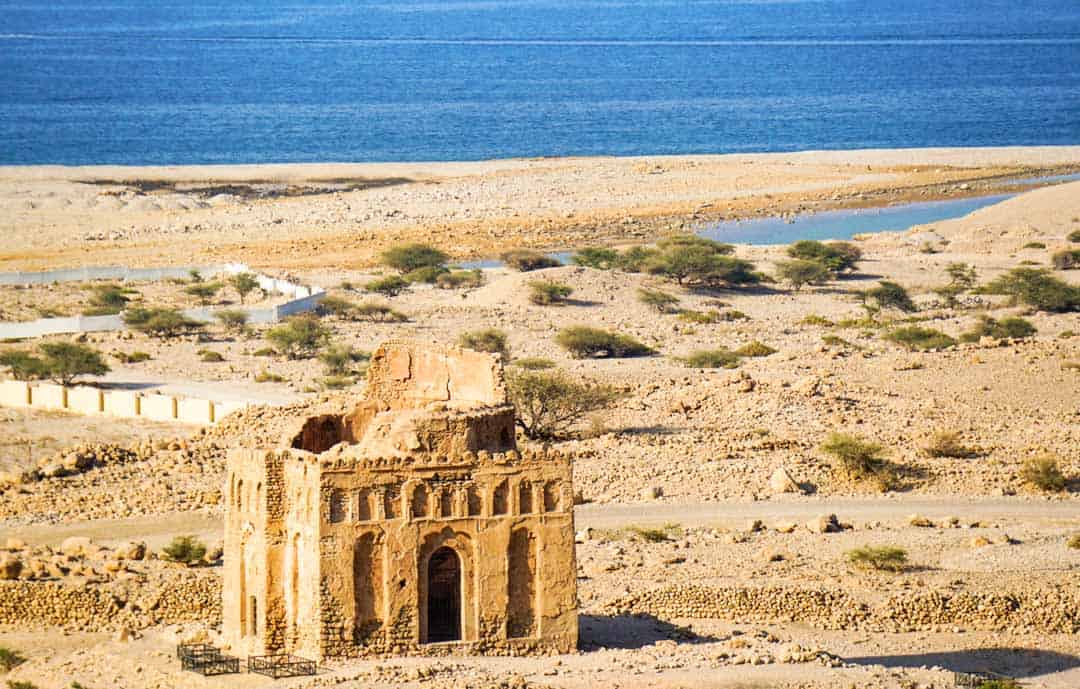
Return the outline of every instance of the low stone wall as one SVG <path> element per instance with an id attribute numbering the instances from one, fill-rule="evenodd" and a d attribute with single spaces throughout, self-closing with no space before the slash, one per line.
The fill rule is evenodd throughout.
<path id="1" fill-rule="evenodd" d="M 65 411 L 87 415 L 105 415 L 124 418 L 142 418 L 158 421 L 175 421 L 184 423 L 206 425 L 213 424 L 232 412 L 254 403 L 243 401 L 217 402 L 209 400 L 158 394 L 143 395 L 126 391 L 106 391 L 86 386 L 65 387 L 53 384 L 34 384 L 18 381 L 2 381 L 0 385 L 0 406 L 33 408 L 45 410 Z"/>
<path id="2" fill-rule="evenodd" d="M 991 631 L 1030 629 L 1048 633 L 1080 633 L 1080 591 L 972 592 L 946 593 L 935 590 L 894 595 L 879 605 L 870 605 L 840 590 L 773 587 L 710 587 L 687 585 L 660 588 L 620 598 L 605 605 L 605 611 L 616 614 L 643 613 L 666 619 L 697 618 L 727 619 L 747 623 L 792 622 L 807 624 L 824 629 L 910 631 L 942 626 Z"/>
<path id="3" fill-rule="evenodd" d="M 0 581 L 0 624 L 37 625 L 54 626 L 72 630 L 99 631 L 123 628 L 140 629 L 160 624 L 199 622 L 214 626 L 221 621 L 221 580 L 214 572 L 180 571 L 151 587 L 140 586 L 124 587 L 56 582 Z"/>

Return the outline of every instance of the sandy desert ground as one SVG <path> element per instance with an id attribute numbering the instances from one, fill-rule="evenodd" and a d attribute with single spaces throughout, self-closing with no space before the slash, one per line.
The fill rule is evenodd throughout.
<path id="1" fill-rule="evenodd" d="M 974 265 L 982 284 L 1019 265 L 1046 266 L 1080 226 L 1080 182 L 1039 188 L 962 218 L 858 239 L 864 256 L 855 275 L 795 292 L 780 284 L 710 293 L 683 288 L 654 276 L 567 266 L 523 273 L 503 268 L 485 270 L 485 285 L 461 291 L 419 286 L 382 301 L 409 316 L 402 324 L 324 318 L 334 340 L 368 352 L 385 338 L 405 336 L 451 343 L 466 331 L 495 326 L 508 334 L 512 358 L 545 357 L 574 375 L 617 385 L 625 397 L 556 447 L 575 456 L 582 647 L 577 655 L 543 659 L 397 659 L 328 663 L 319 679 L 278 682 L 274 686 L 501 687 L 952 687 L 951 670 L 989 669 L 1019 677 L 1030 687 L 1080 687 L 1080 550 L 1065 545 L 1080 527 L 1080 314 L 1037 312 L 994 295 L 966 295 L 960 307 L 944 305 L 936 294 L 950 262 Z M 234 259 L 330 288 L 330 294 L 359 303 L 373 299 L 354 287 L 386 272 L 373 264 L 380 250 L 400 241 L 426 240 L 461 258 L 486 257 L 521 246 L 555 249 L 602 243 L 626 245 L 700 227 L 712 220 L 974 195 L 1014 188 L 1019 178 L 1080 171 L 1080 146 L 1065 148 L 813 153 L 790 155 L 514 161 L 463 164 L 132 169 L 0 168 L 0 269 L 99 264 L 162 265 Z M 220 541 L 222 463 L 227 447 L 272 436 L 289 406 L 252 409 L 205 430 L 0 409 L 2 468 L 26 468 L 65 446 L 96 440 L 150 448 L 137 459 L 0 491 L 0 546 L 10 537 L 41 549 L 82 534 L 109 546 L 134 538 L 157 550 L 180 532 Z M 363 385 L 327 393 L 319 364 L 263 355 L 265 327 L 237 337 L 214 327 L 202 335 L 166 341 L 128 333 L 90 335 L 86 341 L 106 352 L 146 351 L 151 359 L 131 365 L 112 357 L 106 382 L 182 386 L 310 408 L 338 403 Z M 0 643 L 29 657 L 9 677 L 52 687 L 266 686 L 248 676 L 205 681 L 178 673 L 171 646 L 200 625 L 154 625 L 121 642 L 109 631 L 58 630 L 29 623 L 0 627 Z M 958 337 L 984 316 L 1024 316 L 1038 329 L 1033 338 L 965 344 L 934 352 L 910 352 L 882 338 L 894 324 L 867 326 L 856 293 L 884 278 L 906 286 L 918 305 L 917 323 Z M 716 591 L 769 586 L 782 593 L 819 589 L 905 622 L 844 624 L 722 609 L 691 617 L 675 614 L 687 586 Z M 894 491 L 838 479 L 819 445 L 831 431 L 852 432 L 882 445 L 904 476 Z M 1004 625 L 980 618 L 912 625 L 906 614 L 933 593 L 995 601 L 1046 601 L 1047 614 Z M 553 341 L 560 328 L 583 323 L 634 335 L 659 353 L 634 359 L 573 359 Z M 743 346 L 757 340 L 777 350 L 728 370 L 689 369 L 678 360 L 694 350 Z M 698 324 L 647 308 L 634 295 L 643 286 L 677 294 L 682 309 L 743 313 L 747 318 Z M 906 548 L 912 565 L 903 573 L 867 572 L 846 563 L 845 552 L 867 544 Z M 1044 493 L 1021 479 L 1024 460 L 1051 452 L 1071 482 L 1061 493 Z M 528 301 L 528 283 L 541 278 L 574 287 L 570 303 L 540 307 Z M 973 457 L 929 457 L 924 450 L 934 432 L 955 431 Z M 771 274 L 785 246 L 739 246 L 735 254 Z M 149 560 L 134 567 L 147 588 L 178 574 L 170 565 Z M 805 493 L 775 495 L 769 479 L 782 466 Z M 808 525 L 831 513 L 850 529 L 820 534 Z M 2 290 L 0 304 L 37 302 L 31 294 Z M 203 349 L 219 352 L 223 362 L 203 362 Z M 1080 270 L 1053 274 L 1080 285 Z M 268 371 L 281 382 L 255 382 Z"/>

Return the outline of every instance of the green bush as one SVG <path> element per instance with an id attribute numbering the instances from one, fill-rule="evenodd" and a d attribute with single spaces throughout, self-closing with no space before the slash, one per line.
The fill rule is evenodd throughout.
<path id="1" fill-rule="evenodd" d="M 729 369 L 738 367 L 740 363 L 740 358 L 738 354 L 726 349 L 716 349 L 712 350 L 698 350 L 680 359 L 687 367 L 696 368 L 727 368 Z"/>
<path id="2" fill-rule="evenodd" d="M 484 285 L 484 275 L 482 271 L 478 269 L 471 270 L 456 270 L 439 275 L 436 281 L 436 286 L 442 289 L 461 289 L 476 288 Z"/>
<path id="3" fill-rule="evenodd" d="M 523 357 L 525 358 L 516 359 L 510 364 L 525 370 L 535 371 L 538 370 L 544 370 L 554 368 L 554 362 L 549 359 L 537 357 Z"/>
<path id="4" fill-rule="evenodd" d="M 222 284 L 218 282 L 201 282 L 188 286 L 184 291 L 188 294 L 197 298 L 202 305 L 208 305 L 222 288 Z"/>
<path id="5" fill-rule="evenodd" d="M 790 257 L 801 260 L 815 262 L 822 265 L 831 273 L 841 273 L 854 270 L 862 255 L 861 249 L 849 242 L 833 242 L 825 243 L 813 240 L 800 240 L 789 246 L 787 252 Z"/>
<path id="6" fill-rule="evenodd" d="M 894 546 L 865 546 L 847 551 L 846 556 L 848 562 L 859 567 L 885 571 L 900 572 L 907 567 L 907 553 L 904 549 Z"/>
<path id="7" fill-rule="evenodd" d="M 1075 533 L 1077 534 L 1072 535 L 1067 542 L 1067 546 L 1072 549 L 1080 549 L 1080 533 Z"/>
<path id="8" fill-rule="evenodd" d="M 761 281 L 761 276 L 755 272 L 753 264 L 747 261 L 729 256 L 717 248 L 701 244 L 693 243 L 682 245 L 674 245 L 649 262 L 646 268 L 650 273 L 674 279 L 679 285 L 688 282 L 707 288 L 731 287 L 757 283 Z"/>
<path id="9" fill-rule="evenodd" d="M 790 284 L 795 291 L 800 291 L 803 286 L 808 284 L 815 285 L 824 284 L 833 276 L 833 272 L 823 263 L 816 260 L 795 259 L 790 261 L 777 261 L 776 266 L 776 275 L 782 281 Z"/>
<path id="10" fill-rule="evenodd" d="M 1080 242 L 1080 230 L 1074 230 L 1067 235 L 1067 239 L 1072 242 Z"/>
<path id="11" fill-rule="evenodd" d="M 507 374 L 507 390 L 517 412 L 516 424 L 529 439 L 553 439 L 565 434 L 589 414 L 611 405 L 620 395 L 613 387 L 584 381 L 559 371 L 543 371 L 511 369 Z"/>
<path id="12" fill-rule="evenodd" d="M 612 268 L 617 265 L 619 255 L 618 252 L 612 249 L 595 247 L 589 247 L 581 250 L 574 254 L 571 259 L 575 264 L 596 269 L 607 270 Z"/>
<path id="13" fill-rule="evenodd" d="M 577 358 L 595 357 L 601 355 L 614 358 L 641 356 L 653 354 L 654 350 L 635 339 L 629 336 L 586 326 L 573 326 L 563 329 L 556 337 L 556 342 Z"/>
<path id="14" fill-rule="evenodd" d="M 680 301 L 678 297 L 663 291 L 654 289 L 640 288 L 637 292 L 639 302 L 655 309 L 661 313 L 670 313 Z"/>
<path id="15" fill-rule="evenodd" d="M 776 353 L 777 350 L 759 341 L 755 340 L 735 350 L 736 354 L 742 357 L 766 357 Z"/>
<path id="16" fill-rule="evenodd" d="M 197 563 L 205 557 L 207 550 L 206 546 L 194 536 L 189 535 L 175 537 L 170 544 L 163 548 L 163 554 L 169 561 L 190 565 Z"/>
<path id="17" fill-rule="evenodd" d="M 626 272 L 637 273 L 647 270 L 649 266 L 657 260 L 660 255 L 658 250 L 640 246 L 635 246 L 627 249 L 619 253 L 615 262 L 615 267 Z"/>
<path id="18" fill-rule="evenodd" d="M 18 652 L 6 647 L 0 646 L 0 671 L 9 672 L 16 667 L 21 664 L 27 659 Z"/>
<path id="19" fill-rule="evenodd" d="M 290 317 L 283 323 L 270 329 L 265 336 L 266 340 L 289 359 L 307 358 L 315 354 L 326 342 L 330 335 L 330 331 L 320 323 L 316 316 L 309 314 L 303 314 Z"/>
<path id="20" fill-rule="evenodd" d="M 329 375 L 322 378 L 318 381 L 323 389 L 328 390 L 339 390 L 344 389 L 350 386 L 355 382 L 353 378 L 345 375 Z"/>
<path id="21" fill-rule="evenodd" d="M 95 307 L 96 315 L 106 315 L 119 313 L 126 307 L 130 300 L 129 295 L 136 294 L 135 290 L 117 285 L 97 285 L 93 287 L 93 294 L 89 300 L 90 304 Z M 87 313 L 83 315 L 92 315 Z"/>
<path id="22" fill-rule="evenodd" d="M 863 349 L 858 345 L 853 343 L 843 338 L 833 335 L 825 335 L 821 337 L 823 343 L 829 346 L 858 350 Z"/>
<path id="23" fill-rule="evenodd" d="M 123 320 L 128 327 L 153 337 L 164 338 L 169 338 L 199 330 L 203 328 L 204 324 L 188 317 L 176 309 L 152 307 L 148 308 L 128 308 L 123 315 Z"/>
<path id="24" fill-rule="evenodd" d="M 284 383 L 286 380 L 283 376 L 273 373 L 268 370 L 264 370 L 255 376 L 255 383 Z"/>
<path id="25" fill-rule="evenodd" d="M 1037 331 L 1034 325 L 1025 319 L 1018 317 L 1010 317 L 1004 318 L 999 321 L 987 316 L 982 316 L 974 327 L 961 335 L 960 340 L 964 342 L 977 342 L 983 337 L 990 337 L 996 339 L 1022 339 L 1034 335 Z"/>
<path id="26" fill-rule="evenodd" d="M 1022 249 L 1046 249 L 1046 244 L 1042 242 L 1035 241 L 1033 242 L 1029 242 L 1023 245 Z"/>
<path id="27" fill-rule="evenodd" d="M 141 351 L 136 351 L 128 353 L 116 350 L 110 354 L 122 363 L 129 364 L 138 363 L 151 360 L 151 356 L 149 353 Z"/>
<path id="28" fill-rule="evenodd" d="M 405 322 L 409 318 L 404 314 L 395 310 L 388 305 L 371 302 L 366 302 L 355 306 L 352 313 L 355 319 L 376 322 Z"/>
<path id="29" fill-rule="evenodd" d="M 1022 465 L 1020 473 L 1022 480 L 1044 491 L 1051 492 L 1062 492 L 1068 483 L 1060 468 L 1057 458 L 1049 453 L 1026 460 Z"/>
<path id="30" fill-rule="evenodd" d="M 905 288 L 897 283 L 890 281 L 880 281 L 876 287 L 858 293 L 864 307 L 871 316 L 879 311 L 891 308 L 906 312 L 913 312 L 918 310 Z"/>
<path id="31" fill-rule="evenodd" d="M 537 251 L 523 249 L 503 253 L 500 258 L 508 266 L 522 272 L 528 272 L 536 270 L 557 267 L 563 265 L 556 259 Z"/>
<path id="32" fill-rule="evenodd" d="M 1051 262 L 1055 270 L 1070 270 L 1080 268 L 1080 249 L 1070 249 L 1056 252 L 1051 256 Z"/>
<path id="33" fill-rule="evenodd" d="M 243 332 L 246 328 L 249 319 L 249 315 L 246 311 L 238 309 L 226 309 L 215 312 L 214 316 L 225 329 L 237 333 Z"/>
<path id="34" fill-rule="evenodd" d="M 248 294 L 256 289 L 260 289 L 259 281 L 256 275 L 250 272 L 241 272 L 230 276 L 227 280 L 228 284 L 237 292 L 241 303 L 243 305 Z"/>
<path id="35" fill-rule="evenodd" d="M 7 680 L 7 689 L 39 689 L 37 685 L 29 681 L 21 680 Z"/>
<path id="36" fill-rule="evenodd" d="M 1015 299 L 1040 310 L 1052 312 L 1067 312 L 1080 310 L 1080 287 L 1073 286 L 1051 275 L 1048 269 L 1016 268 L 990 282 L 980 290 L 986 293 L 1010 295 Z"/>
<path id="37" fill-rule="evenodd" d="M 965 445 L 962 441 L 959 433 L 950 431 L 942 431 L 934 434 L 928 445 L 923 448 L 924 453 L 929 457 L 942 458 L 969 458 L 978 456 L 978 451 Z"/>
<path id="38" fill-rule="evenodd" d="M 10 367 L 13 378 L 20 380 L 33 380 L 47 378 L 61 385 L 69 385 L 80 376 L 96 376 L 105 374 L 110 370 L 101 352 L 85 345 L 63 341 L 45 342 L 38 345 L 39 356 L 36 356 L 25 350 L 13 350 L 0 354 L 0 364 Z"/>
<path id="39" fill-rule="evenodd" d="M 697 324 L 713 324 L 725 319 L 719 311 L 711 310 L 707 312 L 702 312 L 688 309 L 679 311 L 678 316 L 679 320 L 690 323 Z"/>
<path id="40" fill-rule="evenodd" d="M 367 292 L 378 293 L 390 297 L 396 296 L 406 289 L 409 283 L 400 276 L 389 276 L 367 282 L 362 288 Z"/>
<path id="41" fill-rule="evenodd" d="M 896 329 L 884 336 L 888 340 L 904 347 L 912 351 L 934 351 L 946 348 L 956 344 L 956 340 L 944 333 L 935 329 L 918 326 L 909 326 Z"/>
<path id="42" fill-rule="evenodd" d="M 836 325 L 834 322 L 822 316 L 815 314 L 809 314 L 799 321 L 799 324 L 826 327 L 832 327 Z"/>
<path id="43" fill-rule="evenodd" d="M 218 352 L 211 350 L 201 350 L 199 353 L 200 357 L 203 362 L 214 363 L 219 363 L 225 361 L 223 355 Z"/>
<path id="44" fill-rule="evenodd" d="M 711 253 L 724 255 L 733 254 L 735 246 L 692 234 L 680 234 L 664 238 L 657 242 L 657 247 L 662 251 L 687 248 L 703 249 Z"/>
<path id="45" fill-rule="evenodd" d="M 1019 683 L 1012 679 L 994 679 L 982 681 L 978 686 L 977 689 L 1023 689 Z"/>
<path id="46" fill-rule="evenodd" d="M 404 274 L 403 278 L 407 283 L 414 284 L 436 284 L 441 277 L 450 273 L 449 269 L 444 266 L 424 266 L 415 269 Z"/>
<path id="47" fill-rule="evenodd" d="M 953 307 L 959 305 L 958 296 L 974 288 L 977 278 L 976 268 L 968 264 L 960 262 L 949 263 L 946 269 L 946 273 L 949 278 L 949 283 L 934 290 L 939 296 L 945 299 L 948 306 Z"/>
<path id="48" fill-rule="evenodd" d="M 506 333 L 497 329 L 489 328 L 463 333 L 459 336 L 458 343 L 461 347 L 477 351 L 498 354 L 505 360 L 509 355 L 509 345 Z"/>
<path id="49" fill-rule="evenodd" d="M 573 292 L 573 288 L 565 284 L 549 281 L 533 281 L 529 283 L 530 293 L 529 298 L 532 303 L 538 305 L 548 305 L 564 303 L 566 299 Z"/>
<path id="50" fill-rule="evenodd" d="M 323 315 L 330 315 L 340 319 L 345 320 L 352 318 L 355 308 L 355 304 L 351 301 L 342 297 L 330 296 L 325 296 L 319 303 L 317 308 L 319 313 Z"/>
<path id="51" fill-rule="evenodd" d="M 329 346 L 319 353 L 318 358 L 325 367 L 328 376 L 343 376 L 351 372 L 354 363 L 367 360 L 370 356 L 365 353 L 358 351 L 346 344 L 338 344 Z"/>
<path id="52" fill-rule="evenodd" d="M 874 481 L 883 490 L 890 488 L 895 482 L 895 470 L 883 456 L 883 447 L 853 435 L 841 433 L 832 433 L 822 445 L 821 449 L 836 460 L 835 471 L 844 478 L 856 481 Z"/>
<path id="53" fill-rule="evenodd" d="M 381 254 L 381 260 L 383 264 L 395 269 L 402 273 L 408 273 L 420 268 L 442 266 L 449 260 L 449 256 L 443 252 L 429 245 L 420 243 L 412 243 L 393 246 Z"/>
<path id="54" fill-rule="evenodd" d="M 269 347 L 265 347 L 256 350 L 252 352 L 252 356 L 261 357 L 274 357 L 278 355 L 277 350 Z"/>

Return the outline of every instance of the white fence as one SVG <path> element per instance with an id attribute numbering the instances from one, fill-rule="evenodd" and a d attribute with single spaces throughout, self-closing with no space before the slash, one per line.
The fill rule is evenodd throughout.
<path id="1" fill-rule="evenodd" d="M 207 276 L 228 275 L 251 271 L 245 264 L 230 263 L 215 266 L 136 269 L 121 267 L 92 267 L 36 272 L 22 272 L 0 273 L 0 285 L 35 285 L 74 281 L 104 280 L 152 281 L 174 278 L 187 278 L 194 269 Z M 121 330 L 126 327 L 120 314 L 103 316 L 80 316 L 38 319 L 34 321 L 11 323 L 0 323 L 0 339 L 23 339 L 55 334 L 112 331 Z M 258 324 L 275 323 L 287 316 L 313 310 L 325 295 L 325 290 L 319 287 L 309 287 L 262 275 L 256 275 L 261 289 L 270 292 L 277 292 L 292 299 L 277 306 L 261 308 L 242 308 L 248 315 L 249 322 Z M 203 322 L 213 322 L 215 310 L 208 308 L 185 309 L 184 314 L 190 318 Z"/>

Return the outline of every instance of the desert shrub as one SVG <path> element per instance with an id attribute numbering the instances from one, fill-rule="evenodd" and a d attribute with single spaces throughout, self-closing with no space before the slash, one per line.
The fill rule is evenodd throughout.
<path id="1" fill-rule="evenodd" d="M 809 314 L 799 321 L 799 324 L 826 327 L 832 327 L 836 325 L 834 322 L 824 317 L 817 314 Z"/>
<path id="2" fill-rule="evenodd" d="M 102 375 L 110 370 L 104 359 L 104 355 L 98 350 L 82 344 L 63 341 L 41 343 L 38 347 L 38 356 L 24 350 L 10 351 L 0 355 L 0 364 L 8 366 L 11 370 L 13 377 L 20 380 L 49 379 L 61 385 L 70 385 L 77 377 Z"/>
<path id="3" fill-rule="evenodd" d="M 934 351 L 946 348 L 956 344 L 956 340 L 939 330 L 918 326 L 909 326 L 896 329 L 885 335 L 885 339 L 900 345 L 912 351 Z"/>
<path id="4" fill-rule="evenodd" d="M 328 390 L 339 390 L 344 389 L 350 386 L 355 382 L 354 379 L 346 375 L 328 375 L 318 380 L 322 388 Z"/>
<path id="5" fill-rule="evenodd" d="M 556 365 L 549 359 L 537 357 L 523 357 L 525 358 L 516 359 L 510 364 L 522 369 L 531 371 L 552 369 Z"/>
<path id="6" fill-rule="evenodd" d="M 655 309 L 661 313 L 667 313 L 673 310 L 675 306 L 679 303 L 680 299 L 674 295 L 660 290 L 644 288 L 640 288 L 637 292 L 639 302 Z"/>
<path id="7" fill-rule="evenodd" d="M 506 252 L 500 256 L 501 260 L 508 266 L 522 272 L 526 272 L 555 267 L 562 265 L 558 260 L 537 251 L 523 249 Z"/>
<path id="8" fill-rule="evenodd" d="M 573 291 L 573 288 L 568 285 L 551 281 L 533 281 L 529 283 L 530 292 L 529 299 L 533 304 L 542 305 L 563 304 Z"/>
<path id="9" fill-rule="evenodd" d="M 903 571 L 907 565 L 907 551 L 895 546 L 865 546 L 847 551 L 846 556 L 848 562 L 858 567 L 895 572 Z"/>
<path id="10" fill-rule="evenodd" d="M 367 292 L 378 293 L 388 297 L 392 297 L 399 294 L 407 288 L 409 283 L 400 276 L 388 276 L 367 282 L 362 288 Z"/>
<path id="11" fill-rule="evenodd" d="M 735 353 L 741 357 L 766 357 L 777 352 L 777 350 L 759 341 L 755 340 L 735 350 Z"/>
<path id="12" fill-rule="evenodd" d="M 713 324 L 723 320 L 722 315 L 719 311 L 713 310 L 706 312 L 686 309 L 688 310 L 679 310 L 678 316 L 679 320 L 690 323 L 699 324 Z"/>
<path id="13" fill-rule="evenodd" d="M 247 295 L 256 289 L 260 288 L 259 282 L 257 276 L 250 272 L 241 272 L 230 276 L 227 280 L 228 284 L 237 292 L 241 304 L 244 304 Z"/>
<path id="14" fill-rule="evenodd" d="M 387 305 L 374 302 L 366 302 L 355 306 L 353 310 L 354 319 L 377 322 L 404 322 L 408 320 L 407 316 Z"/>
<path id="15" fill-rule="evenodd" d="M 791 285 L 795 291 L 799 291 L 806 284 L 816 285 L 825 284 L 833 275 L 832 271 L 823 263 L 816 260 L 795 259 L 788 261 L 777 261 L 776 266 L 776 274 L 779 279 Z"/>
<path id="16" fill-rule="evenodd" d="M 84 312 L 84 315 L 107 315 L 119 313 L 126 307 L 130 300 L 129 295 L 136 294 L 135 290 L 117 285 L 111 284 L 107 285 L 97 285 L 93 287 L 93 293 L 88 302 L 95 308 L 90 310 L 95 313 Z"/>
<path id="17" fill-rule="evenodd" d="M 351 301 L 342 297 L 330 296 L 325 296 L 319 303 L 317 309 L 320 314 L 325 315 L 331 315 L 343 320 L 351 318 L 355 309 L 355 304 Z"/>
<path id="18" fill-rule="evenodd" d="M 1072 549 L 1080 549 L 1080 533 L 1075 533 L 1077 534 L 1072 535 L 1067 542 L 1067 546 Z"/>
<path id="19" fill-rule="evenodd" d="M 444 266 L 423 266 L 405 273 L 402 277 L 407 283 L 414 284 L 422 283 L 425 284 L 436 284 L 441 277 L 450 273 L 449 269 Z"/>
<path id="20" fill-rule="evenodd" d="M 141 351 L 135 351 L 130 353 L 126 353 L 118 350 L 112 352 L 111 355 L 123 364 L 129 364 L 138 363 L 151 360 L 151 356 L 149 353 Z"/>
<path id="21" fill-rule="evenodd" d="M 666 524 L 660 527 L 652 527 L 632 526 L 626 527 L 626 532 L 634 537 L 649 543 L 658 543 L 671 541 L 681 536 L 683 531 L 679 524 Z"/>
<path id="22" fill-rule="evenodd" d="M 960 336 L 960 340 L 964 342 L 977 342 L 983 337 L 990 337 L 996 339 L 1022 339 L 1034 335 L 1037 331 L 1034 325 L 1025 319 L 1018 317 L 1009 317 L 997 320 L 984 315 L 973 328 Z"/>
<path id="23" fill-rule="evenodd" d="M 254 379 L 256 383 L 282 383 L 286 380 L 283 376 L 273 373 L 268 370 L 264 370 L 257 374 Z"/>
<path id="24" fill-rule="evenodd" d="M 968 264 L 960 262 L 949 263 L 946 269 L 946 274 L 949 278 L 949 282 L 944 286 L 936 288 L 934 292 L 946 300 L 947 306 L 954 307 L 958 305 L 958 296 L 974 288 L 977 278 L 976 268 Z"/>
<path id="25" fill-rule="evenodd" d="M 680 359 L 681 362 L 688 367 L 695 368 L 735 368 L 739 366 L 740 358 L 738 354 L 726 349 L 714 349 L 712 350 L 700 350 L 693 352 L 687 356 Z"/>
<path id="26" fill-rule="evenodd" d="M 653 354 L 654 350 L 630 336 L 586 326 L 574 326 L 562 329 L 556 337 L 556 342 L 577 358 L 595 357 L 601 355 L 609 357 L 632 357 Z"/>
<path id="27" fill-rule="evenodd" d="M 25 662 L 25 657 L 18 652 L 6 647 L 0 646 L 0 671 L 9 672 L 17 666 Z"/>
<path id="28" fill-rule="evenodd" d="M 497 329 L 490 328 L 462 333 L 458 339 L 459 346 L 477 351 L 498 354 L 505 359 L 509 356 L 509 345 L 506 333 Z"/>
<path id="29" fill-rule="evenodd" d="M 998 679 L 984 680 L 978 685 L 977 689 L 1023 689 L 1021 685 L 1017 682 L 1015 680 L 1006 678 L 1007 679 Z"/>
<path id="30" fill-rule="evenodd" d="M 751 320 L 749 316 L 743 312 L 735 309 L 731 309 L 720 313 L 718 320 L 727 322 L 738 321 Z"/>
<path id="31" fill-rule="evenodd" d="M 928 457 L 943 458 L 970 458 L 979 455 L 977 450 L 965 445 L 962 441 L 959 433 L 950 431 L 942 431 L 934 434 L 929 443 L 922 449 Z"/>
<path id="32" fill-rule="evenodd" d="M 892 486 L 895 481 L 895 470 L 883 456 L 883 447 L 879 444 L 871 442 L 850 434 L 840 433 L 832 433 L 821 446 L 822 451 L 833 457 L 837 463 L 834 467 L 835 471 L 846 479 L 857 481 L 875 481 L 883 490 Z"/>
<path id="33" fill-rule="evenodd" d="M 1023 464 L 1020 471 L 1020 477 L 1026 482 L 1044 491 L 1051 492 L 1059 492 L 1064 490 L 1066 486 L 1066 480 L 1055 457 L 1049 453 L 1026 460 Z"/>
<path id="34" fill-rule="evenodd" d="M 252 356 L 261 357 L 274 357 L 278 355 L 277 350 L 269 347 L 265 347 L 256 350 L 252 352 Z"/>
<path id="35" fill-rule="evenodd" d="M 863 349 L 858 345 L 853 343 L 843 338 L 833 335 L 825 335 L 821 337 L 823 343 L 829 346 L 859 350 Z"/>
<path id="36" fill-rule="evenodd" d="M 190 565 L 199 562 L 205 557 L 207 550 L 206 546 L 194 536 L 190 535 L 176 536 L 162 551 L 165 557 L 171 561 Z"/>
<path id="37" fill-rule="evenodd" d="M 318 356 L 319 360 L 325 367 L 328 376 L 344 376 L 352 370 L 354 363 L 368 360 L 369 354 L 355 350 L 352 346 L 345 344 L 337 344 L 326 347 Z"/>
<path id="38" fill-rule="evenodd" d="M 123 315 L 123 320 L 128 327 L 153 337 L 164 338 L 169 338 L 201 329 L 204 324 L 186 316 L 181 312 L 175 309 L 154 307 L 146 308 L 139 307 L 126 310 Z"/>
<path id="39" fill-rule="evenodd" d="M 380 257 L 383 264 L 395 269 L 402 273 L 408 273 L 420 268 L 442 266 L 449 260 L 449 256 L 443 252 L 429 245 L 420 243 L 411 243 L 402 245 L 396 245 L 383 252 Z"/>
<path id="40" fill-rule="evenodd" d="M 1036 241 L 1024 243 L 1022 249 L 1046 249 L 1046 244 L 1042 242 Z"/>
<path id="41" fill-rule="evenodd" d="M 199 354 L 201 361 L 211 363 L 219 363 L 225 361 L 223 355 L 218 352 L 211 350 L 204 350 L 199 351 Z"/>
<path id="42" fill-rule="evenodd" d="M 188 271 L 189 279 L 189 283 L 200 283 L 204 281 L 204 278 L 199 270 L 195 269 L 191 269 Z"/>
<path id="43" fill-rule="evenodd" d="M 890 281 L 880 281 L 876 287 L 865 290 L 858 293 L 863 306 L 872 317 L 879 311 L 892 308 L 905 312 L 913 312 L 918 309 L 905 288 L 897 283 Z"/>
<path id="44" fill-rule="evenodd" d="M 627 249 L 619 253 L 615 261 L 615 267 L 626 272 L 634 273 L 643 272 L 659 257 L 660 253 L 658 250 L 640 246 L 635 246 Z"/>
<path id="45" fill-rule="evenodd" d="M 726 255 L 726 251 L 705 244 L 689 243 L 673 245 L 647 264 L 648 272 L 673 279 L 679 284 L 686 282 L 709 288 L 730 287 L 759 283 L 762 277 L 754 271 L 753 263 Z"/>
<path id="46" fill-rule="evenodd" d="M 216 282 L 200 282 L 191 285 L 185 288 L 184 292 L 197 298 L 202 305 L 208 305 L 221 289 L 223 284 Z"/>
<path id="47" fill-rule="evenodd" d="M 37 685 L 29 681 L 23 680 L 7 680 L 7 689 L 39 689 Z"/>
<path id="48" fill-rule="evenodd" d="M 290 359 L 306 358 L 315 354 L 326 342 L 330 335 L 329 330 L 321 324 L 316 316 L 309 314 L 303 314 L 290 317 L 283 323 L 272 328 L 266 333 L 265 338 L 280 352 Z"/>
<path id="49" fill-rule="evenodd" d="M 510 398 L 517 411 L 516 424 L 529 439 L 549 439 L 562 436 L 591 413 L 608 407 L 619 397 L 619 393 L 611 386 L 581 380 L 560 371 L 543 371 L 511 369 L 507 375 L 507 387 Z"/>
<path id="50" fill-rule="evenodd" d="M 245 330 L 250 315 L 245 311 L 238 309 L 225 309 L 215 312 L 214 316 L 225 329 L 234 332 L 239 333 Z"/>
<path id="51" fill-rule="evenodd" d="M 589 247 L 581 250 L 574 254 L 571 259 L 575 264 L 596 269 L 606 270 L 615 267 L 617 263 L 619 254 L 613 249 L 594 247 Z"/>
<path id="52" fill-rule="evenodd" d="M 1016 268 L 990 282 L 980 290 L 986 293 L 1010 295 L 1015 299 L 1040 310 L 1054 312 L 1066 312 L 1080 310 L 1080 287 L 1070 285 L 1055 277 L 1047 269 Z"/>
<path id="53" fill-rule="evenodd" d="M 840 273 L 853 270 L 862 256 L 861 250 L 856 246 L 848 242 L 833 242 L 825 243 L 814 240 L 802 240 L 794 243 L 788 247 L 787 252 L 789 256 L 795 259 L 814 262 L 823 266 L 829 273 Z"/>
<path id="54" fill-rule="evenodd" d="M 1067 239 L 1072 242 L 1080 242 L 1080 230 L 1074 230 L 1067 235 Z"/>
<path id="55" fill-rule="evenodd" d="M 1080 249 L 1069 249 L 1056 252 L 1051 256 L 1051 262 L 1055 270 L 1068 270 L 1080 268 Z"/>
<path id="56" fill-rule="evenodd" d="M 657 242 L 657 247 L 662 251 L 690 247 L 705 249 L 710 252 L 724 255 L 733 253 L 735 246 L 692 234 L 679 234 L 668 237 L 662 239 Z"/>
<path id="57" fill-rule="evenodd" d="M 484 285 L 484 275 L 482 271 L 478 269 L 471 270 L 456 270 L 444 273 L 438 276 L 435 283 L 437 287 L 444 289 L 452 289 L 475 288 Z"/>

